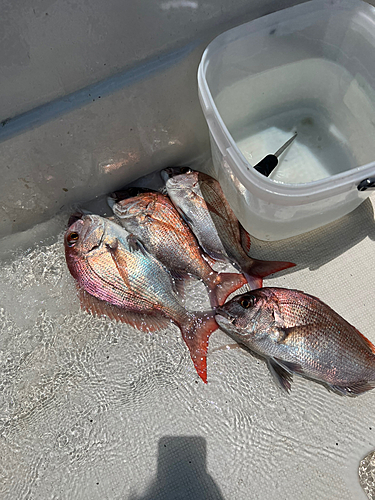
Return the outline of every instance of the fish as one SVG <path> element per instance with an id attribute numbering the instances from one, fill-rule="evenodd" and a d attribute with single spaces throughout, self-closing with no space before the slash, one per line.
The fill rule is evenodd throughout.
<path id="1" fill-rule="evenodd" d="M 187 222 L 205 253 L 215 260 L 229 263 L 246 276 L 248 282 L 253 289 L 261 288 L 263 284 L 263 278 L 273 273 L 296 266 L 294 263 L 279 261 L 264 261 L 251 258 L 248 254 L 251 244 L 250 234 L 242 227 L 226 199 L 218 181 L 207 174 L 189 169 L 184 173 L 180 173 L 181 169 L 172 168 L 162 170 L 161 175 L 165 181 L 168 195 L 183 219 Z"/>
<path id="2" fill-rule="evenodd" d="M 213 270 L 203 256 L 203 252 L 186 222 L 182 219 L 169 198 L 160 193 L 153 192 L 139 194 L 135 197 L 123 200 L 113 206 L 113 211 L 118 221 L 131 235 L 132 244 L 136 246 L 138 241 L 170 271 L 176 279 L 185 279 L 191 276 L 203 281 L 208 291 L 212 308 L 222 305 L 230 294 L 234 292 L 247 283 L 246 279 L 242 274 L 234 273 L 219 273 Z"/>
<path id="3" fill-rule="evenodd" d="M 213 312 L 189 312 L 181 304 L 174 290 L 172 277 L 165 267 L 156 259 L 145 251 L 131 251 L 127 242 L 128 232 L 117 224 L 97 215 L 85 215 L 80 219 L 75 221 L 67 230 L 64 237 L 66 263 L 71 274 L 77 282 L 80 293 L 81 307 L 94 315 L 105 315 L 115 320 L 124 322 L 142 331 L 155 331 L 166 327 L 171 321 L 179 327 L 183 338 L 190 351 L 190 355 L 198 374 L 205 383 L 207 383 L 207 351 L 209 336 L 218 328 Z"/>
<path id="4" fill-rule="evenodd" d="M 276 382 L 283 390 L 290 392 L 293 373 L 323 384 L 328 389 L 341 395 L 356 396 L 375 388 L 375 346 L 353 326 L 321 300 L 313 296 L 297 290 L 273 287 L 267 287 L 238 295 L 216 310 L 215 318 L 220 328 L 236 341 L 257 355 L 266 360 L 269 369 Z"/>

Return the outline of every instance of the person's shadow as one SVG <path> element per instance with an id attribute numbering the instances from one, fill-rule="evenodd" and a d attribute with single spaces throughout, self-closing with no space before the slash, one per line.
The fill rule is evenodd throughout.
<path id="1" fill-rule="evenodd" d="M 212 478 L 207 472 L 206 467 L 206 440 L 198 436 L 183 436 L 179 437 L 169 436 L 165 436 L 159 440 L 158 449 L 158 456 L 157 477 L 149 487 L 146 493 L 142 496 L 132 495 L 128 500 L 224 500 L 220 490 Z"/>

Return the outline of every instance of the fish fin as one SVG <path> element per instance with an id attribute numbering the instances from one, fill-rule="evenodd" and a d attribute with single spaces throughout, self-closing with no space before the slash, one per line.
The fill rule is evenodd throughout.
<path id="1" fill-rule="evenodd" d="M 355 329 L 363 343 L 366 349 L 370 351 L 371 353 L 375 354 L 375 348 L 374 344 L 360 332 L 356 329 Z"/>
<path id="2" fill-rule="evenodd" d="M 241 243 L 243 250 L 248 254 L 250 250 L 251 244 L 251 239 L 249 234 L 241 224 L 239 224 L 240 229 Z"/>
<path id="3" fill-rule="evenodd" d="M 174 270 L 170 270 L 169 272 L 175 280 L 184 281 L 192 279 L 191 275 L 190 275 L 187 273 L 180 270 L 181 271 Z"/>
<path id="4" fill-rule="evenodd" d="M 302 367 L 300 364 L 279 359 L 280 358 L 273 358 L 276 362 L 292 375 L 294 373 L 296 373 L 303 376 L 304 372 Z"/>
<path id="5" fill-rule="evenodd" d="M 164 317 L 160 315 L 152 315 L 144 314 L 128 311 L 122 313 L 124 318 L 123 322 L 128 324 L 136 329 L 146 333 L 150 333 L 161 330 L 166 329 L 171 323 L 169 319 Z"/>
<path id="6" fill-rule="evenodd" d="M 217 210 L 214 205 L 213 205 L 207 201 L 207 199 L 200 197 L 197 194 L 196 196 L 202 199 L 205 204 L 206 202 L 207 209 L 209 210 L 210 214 L 214 214 L 218 217 L 223 220 L 226 220 L 224 215 Z"/>
<path id="7" fill-rule="evenodd" d="M 298 334 L 299 333 L 301 329 L 305 329 L 307 327 L 304 325 L 299 325 L 287 328 L 280 327 L 278 328 L 279 336 L 278 340 L 277 341 L 278 344 L 283 343 L 287 343 L 289 336 L 294 334 Z"/>
<path id="8" fill-rule="evenodd" d="M 193 220 L 182 210 L 181 209 L 176 207 L 177 210 L 180 216 L 188 225 L 193 226 L 194 226 Z"/>
<path id="9" fill-rule="evenodd" d="M 161 187 L 158 191 L 163 195 L 167 197 L 168 196 L 168 192 L 166 186 L 162 186 L 164 187 Z"/>
<path id="10" fill-rule="evenodd" d="M 251 274 L 244 273 L 245 278 L 246 276 L 247 281 L 250 286 L 251 290 L 256 290 L 254 289 L 262 288 L 263 284 L 263 279 L 260 277 L 249 275 Z"/>
<path id="11" fill-rule="evenodd" d="M 143 244 L 136 235 L 135 235 L 131 233 L 126 237 L 129 248 L 129 251 L 134 252 L 139 251 L 144 255 L 148 254 Z"/>
<path id="12" fill-rule="evenodd" d="M 218 262 L 213 258 L 207 254 L 203 252 L 202 253 L 202 257 L 204 258 L 211 268 Z"/>
<path id="13" fill-rule="evenodd" d="M 225 221 L 229 220 L 231 215 L 228 211 L 228 207 L 223 201 L 223 193 L 219 183 L 213 178 L 202 173 L 198 175 L 202 197 L 195 193 L 197 198 L 200 198 L 200 204 L 205 203 L 208 210 L 209 210 L 210 214 L 214 214 L 221 219 Z M 230 212 L 233 211 L 229 208 Z M 218 205 L 219 209 L 216 208 Z"/>
<path id="14" fill-rule="evenodd" d="M 182 335 L 185 342 L 189 349 L 191 358 L 198 374 L 205 384 L 207 381 L 207 357 L 208 343 L 210 335 L 219 327 L 214 318 L 214 314 L 211 310 L 210 312 L 198 312 L 194 313 L 193 320 L 186 324 L 181 326 Z"/>
<path id="15" fill-rule="evenodd" d="M 244 270 L 246 274 L 253 278 L 263 278 L 269 275 L 295 266 L 296 264 L 290 262 L 280 261 L 264 261 L 260 260 L 252 259 L 252 262 L 248 269 Z"/>
<path id="16" fill-rule="evenodd" d="M 291 383 L 293 379 L 293 372 L 284 366 L 282 365 L 278 361 L 273 358 L 267 358 L 267 364 L 271 374 L 279 387 L 288 393 L 290 392 L 291 388 Z"/>
<path id="17" fill-rule="evenodd" d="M 161 316 L 152 316 L 135 312 L 125 310 L 117 306 L 110 304 L 91 295 L 80 287 L 77 286 L 81 309 L 91 314 L 95 317 L 105 316 L 112 320 L 124 323 L 144 332 L 153 332 L 166 328 L 171 321 Z"/>
<path id="18" fill-rule="evenodd" d="M 209 294 L 212 308 L 223 305 L 228 296 L 243 286 L 247 284 L 247 280 L 243 274 L 235 273 L 217 273 L 215 279 L 210 283 Z"/>
<path id="19" fill-rule="evenodd" d="M 185 280 L 178 276 L 175 276 L 173 272 L 169 272 L 172 276 L 173 280 L 172 281 L 173 288 L 177 295 L 182 299 L 184 299 L 185 291 Z"/>
<path id="20" fill-rule="evenodd" d="M 127 266 L 127 262 L 125 257 L 122 252 L 119 248 L 118 243 L 118 239 L 114 245 L 106 244 L 106 246 L 109 251 L 113 261 L 121 277 L 129 290 L 131 290 Z"/>
<path id="21" fill-rule="evenodd" d="M 356 382 L 346 386 L 342 386 L 334 385 L 327 384 L 327 388 L 332 391 L 340 395 L 345 396 L 355 397 L 366 392 L 375 388 L 375 381 L 363 381 L 359 382 Z"/>

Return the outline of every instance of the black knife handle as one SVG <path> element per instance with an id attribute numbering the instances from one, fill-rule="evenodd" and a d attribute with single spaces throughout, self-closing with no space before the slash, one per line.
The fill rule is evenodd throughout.
<path id="1" fill-rule="evenodd" d="M 278 164 L 278 160 L 276 156 L 271 154 L 272 155 L 268 155 L 264 158 L 257 164 L 254 167 L 255 170 L 268 177 L 277 165 Z"/>
<path id="2" fill-rule="evenodd" d="M 371 177 L 363 180 L 358 184 L 357 189 L 360 191 L 364 191 L 368 189 L 375 189 L 375 177 Z"/>

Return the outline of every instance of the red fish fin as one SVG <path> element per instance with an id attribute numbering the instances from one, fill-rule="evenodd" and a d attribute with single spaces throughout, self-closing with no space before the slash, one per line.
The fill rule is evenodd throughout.
<path id="1" fill-rule="evenodd" d="M 217 216 L 223 220 L 225 220 L 225 219 L 224 215 L 217 210 L 214 205 L 213 205 L 206 200 L 208 199 L 203 198 L 209 211 Z"/>
<path id="2" fill-rule="evenodd" d="M 247 279 L 243 274 L 235 273 L 218 273 L 215 278 L 212 284 L 210 283 L 209 293 L 210 297 L 211 305 L 214 308 L 223 305 L 228 296 L 243 286 L 247 284 Z"/>
<path id="3" fill-rule="evenodd" d="M 296 264 L 290 262 L 278 261 L 264 261 L 260 260 L 252 259 L 253 261 L 250 267 L 245 270 L 247 274 L 253 277 L 263 278 L 269 275 L 295 266 Z"/>
<path id="4" fill-rule="evenodd" d="M 327 384 L 327 388 L 332 391 L 340 395 L 345 396 L 349 396 L 354 397 L 364 393 L 375 388 L 375 381 L 362 381 L 360 382 L 353 383 L 347 386 L 343 386 L 331 385 Z"/>
<path id="5" fill-rule="evenodd" d="M 194 315 L 194 319 L 187 324 L 181 327 L 183 338 L 189 349 L 191 358 L 198 374 L 205 384 L 207 382 L 207 355 L 209 336 L 219 327 L 215 320 L 213 312 L 206 313 L 202 312 L 196 312 Z"/>
<path id="6" fill-rule="evenodd" d="M 170 322 L 167 318 L 156 316 L 152 316 L 125 310 L 117 306 L 110 304 L 91 295 L 81 288 L 78 288 L 78 292 L 81 308 L 85 311 L 96 317 L 105 316 L 112 320 L 125 323 L 135 328 L 144 332 L 152 332 L 166 328 Z"/>
<path id="7" fill-rule="evenodd" d="M 246 273 L 244 273 L 244 274 L 251 289 L 254 290 L 260 288 L 262 288 L 263 284 L 263 279 L 259 277 L 250 275 Z"/>
<path id="8" fill-rule="evenodd" d="M 366 348 L 370 350 L 374 355 L 375 353 L 375 347 L 370 340 L 366 338 L 363 334 L 356 329 L 355 329 L 358 334 L 363 342 Z"/>
<path id="9" fill-rule="evenodd" d="M 251 239 L 249 234 L 241 224 L 239 224 L 240 230 L 241 240 L 241 244 L 244 251 L 245 251 L 248 255 L 250 250 L 251 244 Z"/>
<path id="10" fill-rule="evenodd" d="M 138 313 L 129 311 L 123 312 L 123 322 L 128 324 L 136 329 L 146 333 L 151 333 L 157 331 L 162 330 L 166 328 L 170 325 L 170 320 L 162 316 L 157 315 L 157 316 L 145 314 Z"/>

